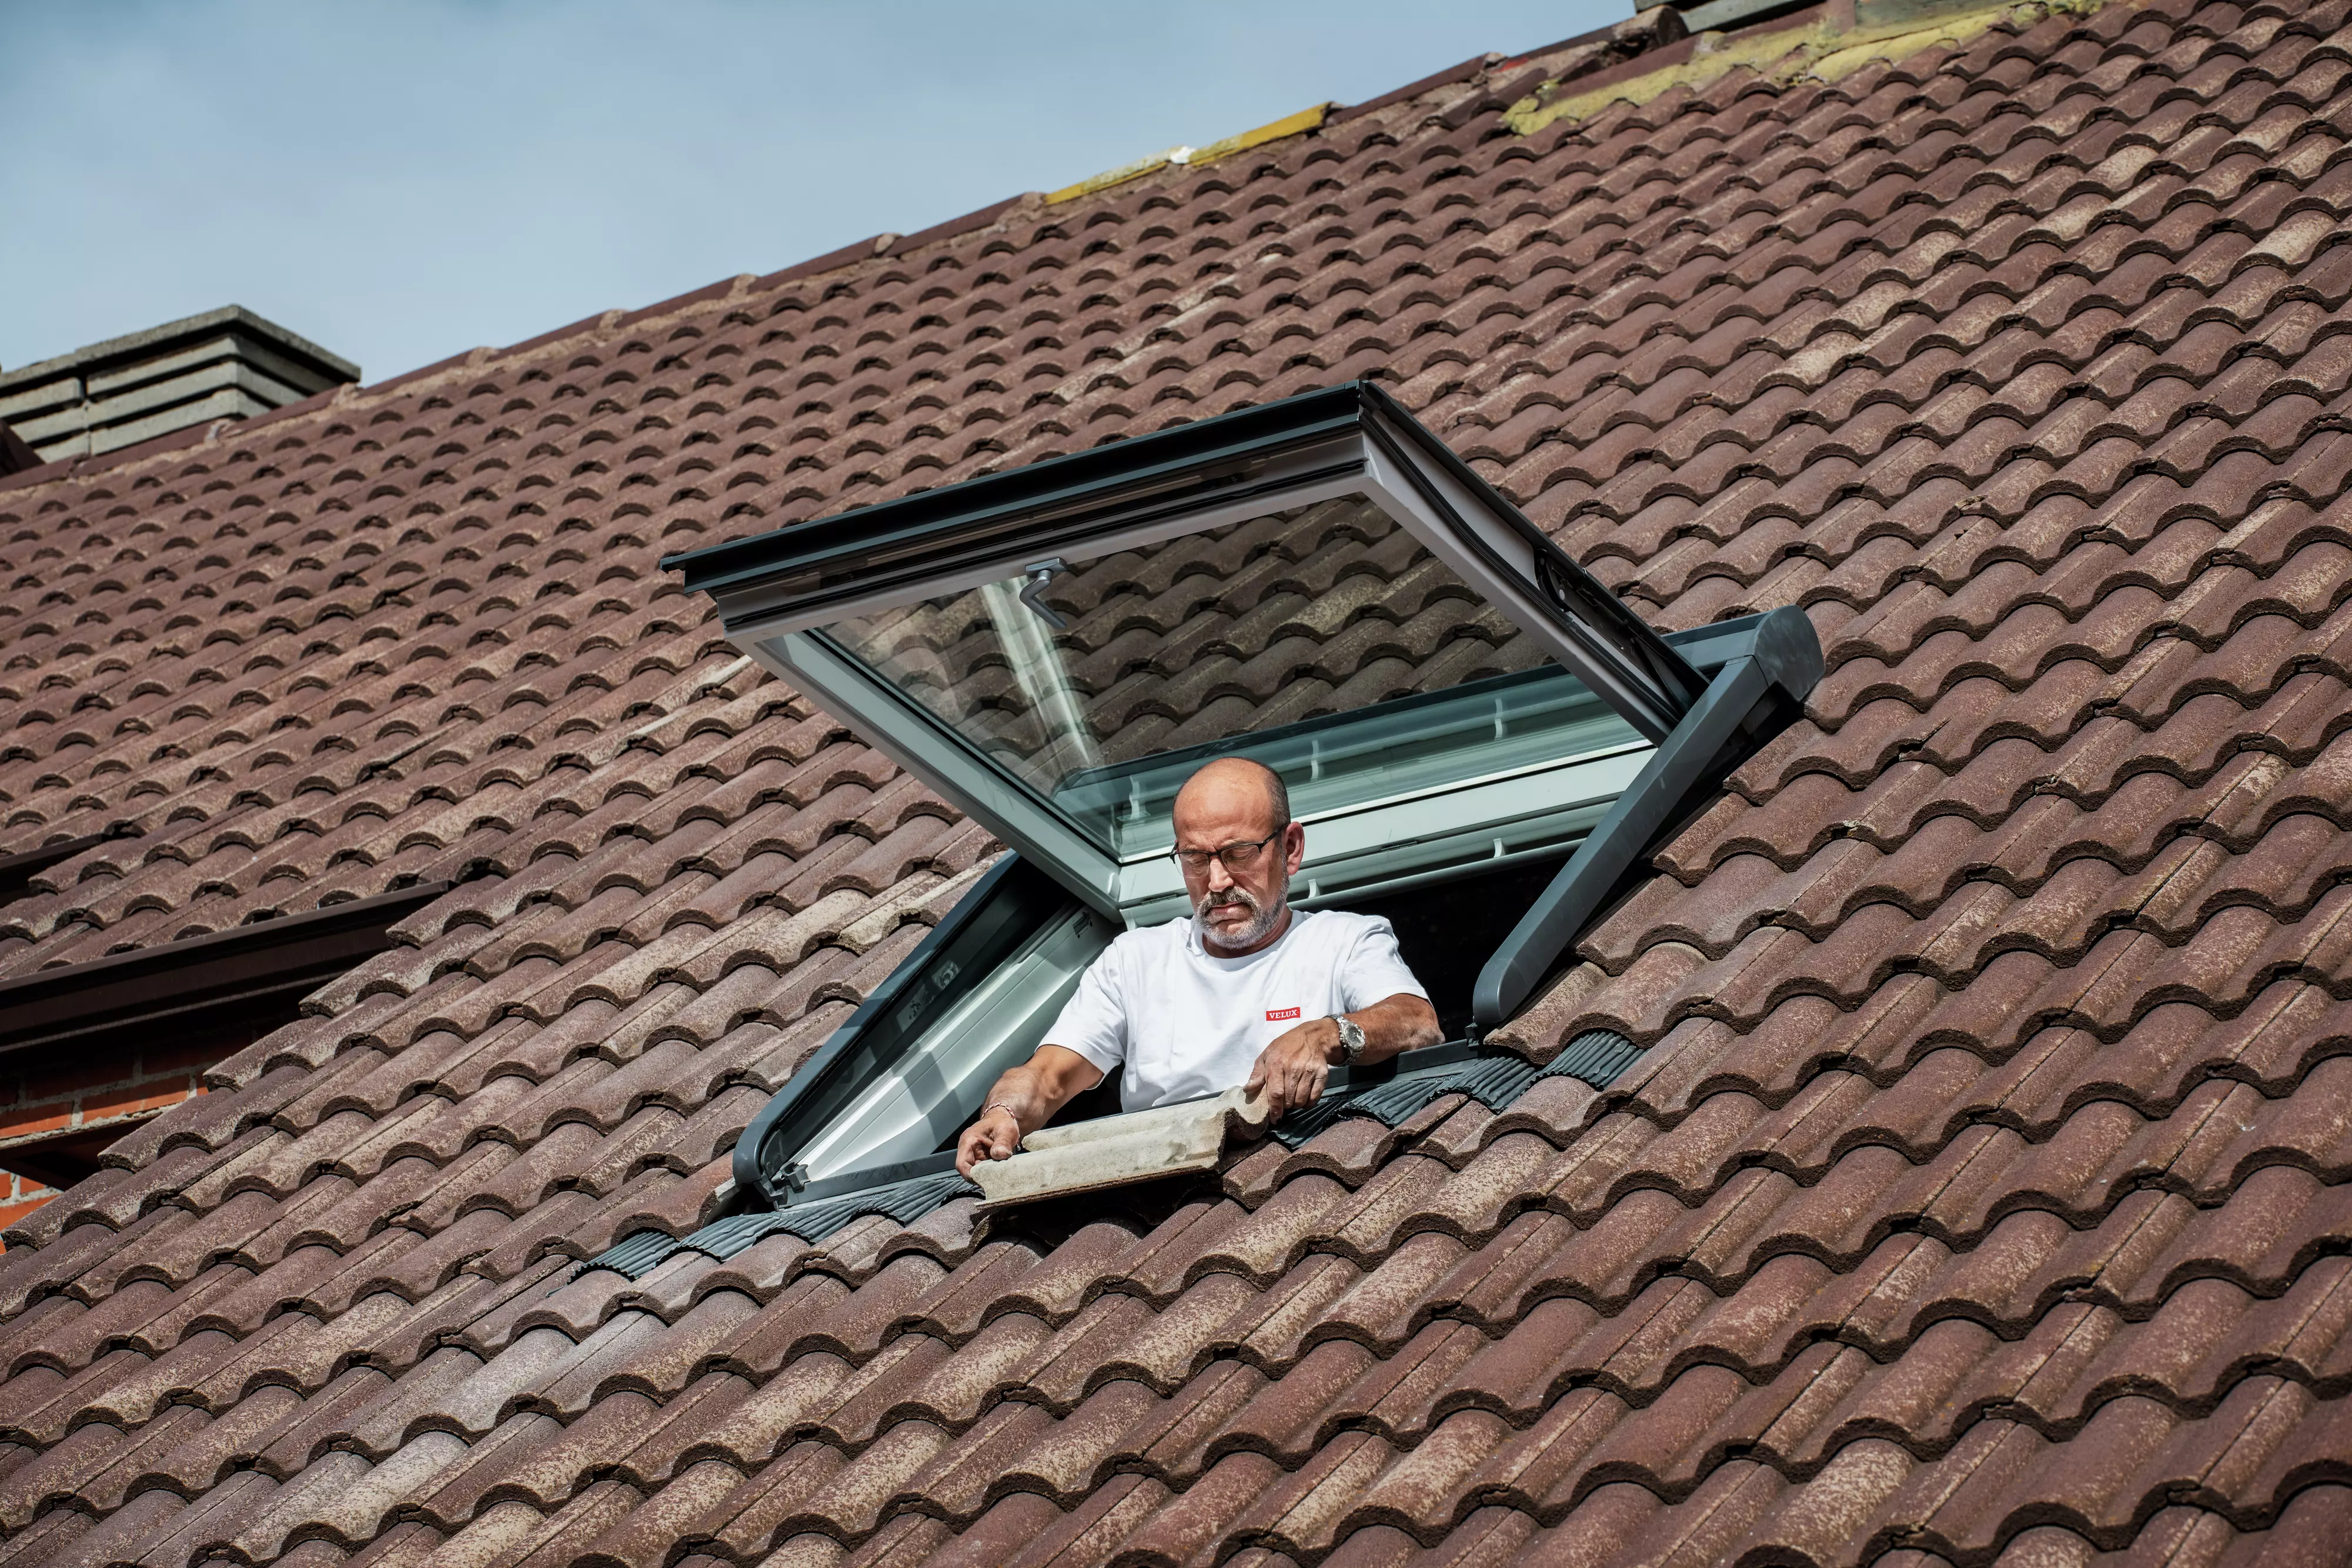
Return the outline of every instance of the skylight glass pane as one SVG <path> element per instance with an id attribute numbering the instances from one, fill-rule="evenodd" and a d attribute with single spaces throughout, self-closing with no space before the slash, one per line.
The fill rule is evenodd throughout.
<path id="1" fill-rule="evenodd" d="M 1301 820 L 1623 747 L 1641 737 L 1371 501 L 1357 495 L 1087 559 L 831 624 L 827 637 L 1118 859 L 1132 860 L 1169 849 L 1173 791 L 1202 759 L 1229 751 L 1257 757 L 1284 773 Z"/>

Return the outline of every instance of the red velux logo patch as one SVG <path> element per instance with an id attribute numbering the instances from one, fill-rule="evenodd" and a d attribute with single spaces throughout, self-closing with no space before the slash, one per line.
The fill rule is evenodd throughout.
<path id="1" fill-rule="evenodd" d="M 1265 1015 L 1268 1021 L 1280 1021 L 1300 1018 L 1301 1009 L 1298 1006 L 1286 1009 L 1268 1009 Z"/>

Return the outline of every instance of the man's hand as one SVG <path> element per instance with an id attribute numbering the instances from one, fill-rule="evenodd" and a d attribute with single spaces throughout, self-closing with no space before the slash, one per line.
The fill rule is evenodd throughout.
<path id="1" fill-rule="evenodd" d="M 1291 1110 L 1311 1104 L 1321 1097 L 1334 1057 L 1341 1053 L 1340 1034 L 1335 1022 L 1328 1018 L 1310 1020 L 1288 1030 L 1268 1044 L 1258 1057 L 1245 1088 L 1250 1099 L 1265 1098 L 1269 1103 L 1269 1120 L 1277 1120 Z"/>
<path id="2" fill-rule="evenodd" d="M 1261 1052 L 1245 1088 L 1253 1099 L 1264 1094 L 1271 1101 L 1271 1120 L 1320 1099 L 1331 1067 L 1344 1059 L 1345 1053 L 1337 1022 L 1328 1018 L 1307 1021 L 1278 1037 Z M 1349 1014 L 1365 1031 L 1366 1046 L 1359 1063 L 1364 1066 L 1385 1061 L 1400 1052 L 1439 1043 L 1444 1039 L 1434 1009 L 1424 998 L 1402 992 Z"/>
<path id="3" fill-rule="evenodd" d="M 1000 1106 L 990 1106 L 959 1138 L 956 1164 L 957 1172 L 967 1178 L 982 1160 L 1006 1160 L 1018 1151 L 1023 1134 L 1012 1113 Z"/>
<path id="4" fill-rule="evenodd" d="M 1045 1125 L 1073 1096 L 1099 1083 L 1104 1074 L 1083 1056 L 1059 1046 L 1041 1045 L 1028 1061 L 1005 1071 L 996 1081 L 979 1117 L 958 1139 L 956 1169 L 968 1179 L 981 1161 L 1010 1159 L 1018 1150 L 1024 1135 Z"/>

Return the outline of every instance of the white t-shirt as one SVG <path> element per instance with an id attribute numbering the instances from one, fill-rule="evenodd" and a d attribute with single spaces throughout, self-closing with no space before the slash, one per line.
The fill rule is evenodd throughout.
<path id="1" fill-rule="evenodd" d="M 1205 952 L 1192 916 L 1120 935 L 1087 970 L 1077 989 L 1045 1036 L 1045 1041 L 1076 1051 L 1106 1073 L 1125 1068 L 1121 1097 L 1124 1110 L 1136 1111 L 1209 1095 L 1245 1083 L 1259 1054 L 1269 1042 L 1304 1021 L 1361 1009 L 1401 993 L 1427 997 L 1399 953 L 1391 926 L 1385 918 L 1326 910 L 1292 913 L 1290 927 L 1275 944 L 1242 957 L 1221 958 Z"/>

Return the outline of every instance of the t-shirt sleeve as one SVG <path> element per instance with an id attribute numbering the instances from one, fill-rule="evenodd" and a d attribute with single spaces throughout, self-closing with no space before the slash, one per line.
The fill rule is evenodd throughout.
<path id="1" fill-rule="evenodd" d="M 1340 988 L 1345 1010 L 1353 1012 L 1401 993 L 1427 998 L 1427 992 L 1402 959 L 1390 921 L 1374 916 L 1367 921 L 1350 946 L 1341 968 Z"/>
<path id="2" fill-rule="evenodd" d="M 1076 990 L 1045 1033 L 1044 1042 L 1074 1051 L 1107 1075 L 1118 1070 L 1127 1055 L 1126 1011 L 1119 996 L 1118 951 L 1116 943 L 1087 967 Z"/>

